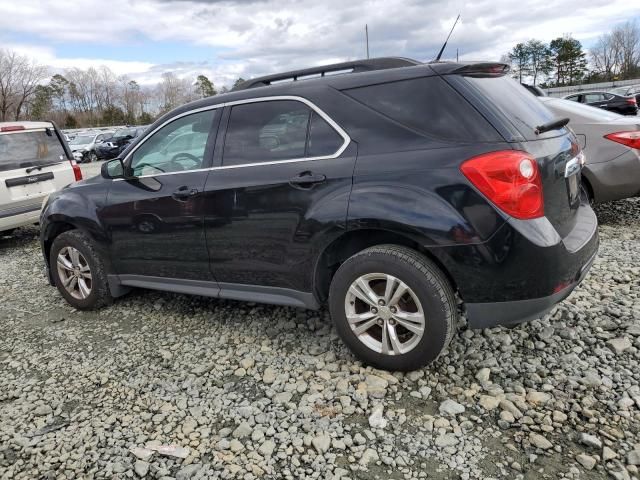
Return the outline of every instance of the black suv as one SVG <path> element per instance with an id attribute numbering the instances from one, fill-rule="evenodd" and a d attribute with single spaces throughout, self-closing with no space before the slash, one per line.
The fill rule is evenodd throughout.
<path id="1" fill-rule="evenodd" d="M 41 216 L 41 244 L 50 280 L 70 304 L 79 309 L 99 308 L 135 287 L 316 309 L 327 303 L 338 333 L 360 359 L 381 369 L 410 370 L 432 361 L 446 347 L 456 327 L 463 302 L 470 328 L 481 328 L 538 318 L 567 296 L 583 278 L 597 254 L 597 220 L 581 190 L 582 154 L 572 133 L 541 103 L 507 75 L 508 67 L 497 63 L 472 64 L 444 63 L 421 64 L 407 59 L 389 58 L 347 63 L 248 80 L 234 91 L 182 106 L 159 119 L 117 159 L 104 163 L 101 176 L 75 183 L 49 198 Z"/>

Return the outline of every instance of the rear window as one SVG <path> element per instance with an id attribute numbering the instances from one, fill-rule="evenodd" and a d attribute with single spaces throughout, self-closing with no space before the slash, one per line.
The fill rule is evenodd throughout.
<path id="1" fill-rule="evenodd" d="M 492 107 L 496 109 L 513 124 L 516 129 L 527 139 L 539 138 L 533 133 L 536 127 L 558 118 L 533 95 L 525 89 L 517 82 L 508 76 L 494 77 L 479 77 L 465 76 L 465 80 L 479 91 L 490 103 Z M 549 133 L 553 136 L 563 134 L 565 130 L 557 130 Z"/>
<path id="2" fill-rule="evenodd" d="M 441 78 L 437 76 L 399 81 L 345 90 L 344 93 L 394 121 L 422 135 L 448 141 L 496 141 L 500 139 L 495 129 L 459 94 Z"/>
<path id="3" fill-rule="evenodd" d="M 41 130 L 37 131 L 31 131 L 0 134 L 0 171 L 4 171 L 17 169 L 65 160 L 66 156 L 64 149 L 62 145 L 55 134 L 52 130 Z"/>

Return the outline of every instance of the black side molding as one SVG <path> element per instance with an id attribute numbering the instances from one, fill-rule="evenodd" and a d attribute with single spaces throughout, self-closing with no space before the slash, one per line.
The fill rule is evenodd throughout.
<path id="1" fill-rule="evenodd" d="M 53 179 L 55 175 L 51 172 L 41 173 L 41 174 L 25 176 L 21 177 L 6 179 L 5 183 L 8 188 L 22 185 L 26 185 L 40 182 Z"/>

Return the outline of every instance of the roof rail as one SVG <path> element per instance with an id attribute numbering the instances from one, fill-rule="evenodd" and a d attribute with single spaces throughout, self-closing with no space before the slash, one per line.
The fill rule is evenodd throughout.
<path id="1" fill-rule="evenodd" d="M 271 85 L 277 82 L 286 81 L 295 81 L 326 76 L 328 75 L 344 73 L 354 73 L 412 66 L 421 64 L 421 62 L 412 59 L 400 57 L 382 57 L 378 58 L 357 60 L 303 69 L 259 77 L 245 81 L 232 89 L 234 91 Z"/>

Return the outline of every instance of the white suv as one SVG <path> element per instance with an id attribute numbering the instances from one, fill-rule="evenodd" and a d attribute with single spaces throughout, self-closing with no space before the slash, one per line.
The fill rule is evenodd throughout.
<path id="1" fill-rule="evenodd" d="M 0 232 L 6 232 L 21 226 L 37 223 L 42 205 L 49 194 L 75 181 L 83 179 L 80 169 L 73 159 L 60 131 L 51 122 L 1 122 L 0 127 Z"/>

